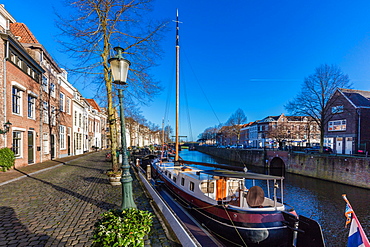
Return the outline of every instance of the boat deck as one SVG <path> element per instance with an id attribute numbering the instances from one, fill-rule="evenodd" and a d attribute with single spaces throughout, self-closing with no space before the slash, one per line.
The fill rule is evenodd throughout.
<path id="1" fill-rule="evenodd" d="M 181 220 L 187 228 L 202 246 L 213 247 L 222 247 L 226 246 L 213 236 L 196 221 L 192 216 L 188 214 L 184 208 L 175 201 L 173 197 L 169 194 L 164 186 L 155 186 L 156 191 L 161 195 L 162 199 L 166 201 L 166 202 Z"/>

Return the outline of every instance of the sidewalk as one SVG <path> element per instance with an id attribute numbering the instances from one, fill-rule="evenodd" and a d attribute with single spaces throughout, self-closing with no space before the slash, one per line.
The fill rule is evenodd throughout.
<path id="1" fill-rule="evenodd" d="M 63 158 L 32 165 L 0 174 L 0 246 L 91 246 L 93 226 L 101 213 L 113 208 L 120 208 L 121 202 L 121 186 L 111 186 L 105 174 L 106 170 L 110 168 L 110 163 L 105 161 L 105 152 L 95 152 L 77 156 Z M 146 242 L 146 246 L 179 246 L 174 242 L 168 239 L 158 217 L 154 217 L 153 226 Z M 133 192 L 135 203 L 140 210 L 147 210 L 155 214 L 138 180 L 133 175 Z"/>
<path id="2" fill-rule="evenodd" d="M 0 172 L 0 186 L 11 181 L 18 179 L 22 177 L 27 176 L 23 173 L 30 174 L 43 171 L 45 169 L 51 169 L 56 166 L 79 158 L 80 157 L 91 154 L 92 153 L 85 153 L 87 154 L 83 154 L 74 156 L 70 156 L 62 158 L 58 158 L 54 160 L 50 160 L 40 163 L 30 165 L 16 169 L 11 169 L 6 172 Z"/>

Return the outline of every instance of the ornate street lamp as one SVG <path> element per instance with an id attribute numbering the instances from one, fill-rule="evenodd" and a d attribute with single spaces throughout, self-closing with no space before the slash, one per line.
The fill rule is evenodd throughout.
<path id="1" fill-rule="evenodd" d="M 9 131 L 10 127 L 10 125 L 12 125 L 9 121 L 9 120 L 2 126 L 4 126 L 4 130 L 1 130 L 0 128 L 0 134 L 5 134 Z"/>
<path id="2" fill-rule="evenodd" d="M 120 105 L 121 134 L 122 158 L 122 167 L 121 165 L 122 173 L 121 181 L 122 187 L 122 202 L 121 209 L 136 208 L 136 205 L 133 199 L 132 190 L 132 182 L 133 180 L 129 171 L 130 167 L 128 162 L 127 151 L 125 121 L 124 113 L 123 94 L 123 89 L 118 89 L 118 93 Z M 110 63 L 112 74 L 113 79 L 113 83 L 126 86 L 127 77 L 130 64 L 130 62 L 122 57 L 122 53 L 124 50 L 120 47 L 115 47 L 114 49 L 118 54 L 113 58 L 111 58 L 107 61 Z"/>

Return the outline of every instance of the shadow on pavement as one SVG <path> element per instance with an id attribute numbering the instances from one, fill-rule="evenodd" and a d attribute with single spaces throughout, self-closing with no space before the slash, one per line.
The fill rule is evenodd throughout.
<path id="1" fill-rule="evenodd" d="M 107 170 L 96 168 L 92 168 L 88 166 L 79 165 L 66 163 L 63 165 L 68 166 L 81 167 L 81 168 L 93 170 L 99 171 L 101 173 L 105 173 L 106 171 Z M 94 163 L 96 162 L 95 160 Z"/>
<path id="2" fill-rule="evenodd" d="M 86 181 L 95 183 L 104 184 L 109 184 L 109 181 L 106 179 L 94 177 L 84 177 L 83 179 Z"/>
<path id="3" fill-rule="evenodd" d="M 0 209 L 0 242 L 6 246 L 45 246 L 47 242 L 53 242 L 55 239 L 45 234 L 39 234 L 33 233 L 24 225 L 21 222 L 18 218 L 14 209 L 10 207 L 2 206 Z M 59 243 L 63 245 L 67 243 Z"/>
<path id="4" fill-rule="evenodd" d="M 67 194 L 72 196 L 80 200 L 82 200 L 89 203 L 94 205 L 102 209 L 107 210 L 118 207 L 116 206 L 118 205 L 113 204 L 87 197 L 71 190 L 67 189 L 57 185 L 55 185 L 49 182 L 33 177 L 28 174 L 17 169 L 14 169 L 21 173 L 25 175 L 30 178 L 43 183 L 50 186 L 56 190 Z"/>

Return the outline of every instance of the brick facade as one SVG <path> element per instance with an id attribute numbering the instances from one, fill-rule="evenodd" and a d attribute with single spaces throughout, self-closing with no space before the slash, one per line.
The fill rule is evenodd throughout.
<path id="1" fill-rule="evenodd" d="M 331 108 L 332 116 L 325 127 L 325 141 L 327 145 L 332 147 L 335 153 L 342 154 L 348 154 L 365 153 L 370 151 L 370 92 L 368 91 L 345 89 L 338 89 L 331 98 L 328 104 Z"/>
<path id="2" fill-rule="evenodd" d="M 78 91 L 67 81 L 67 72 L 60 68 L 43 46 L 39 43 L 25 24 L 16 22 L 1 4 L 0 7 L 0 55 L 1 61 L 6 61 L 0 63 L 0 130 L 7 120 L 12 123 L 8 132 L 0 135 L 0 148 L 7 147 L 12 149 L 16 156 L 15 167 L 20 167 L 52 159 L 76 154 L 73 120 L 73 99 Z M 101 112 L 92 121 L 92 126 L 100 127 L 100 121 L 106 121 L 105 114 Z M 81 135 L 79 141 L 82 150 L 90 151 Z M 86 101 L 81 111 L 88 112 L 91 107 Z M 98 146 L 102 147 L 100 137 Z M 95 119 L 100 116 L 103 120 Z M 92 135 L 96 135 L 95 131 Z"/>

